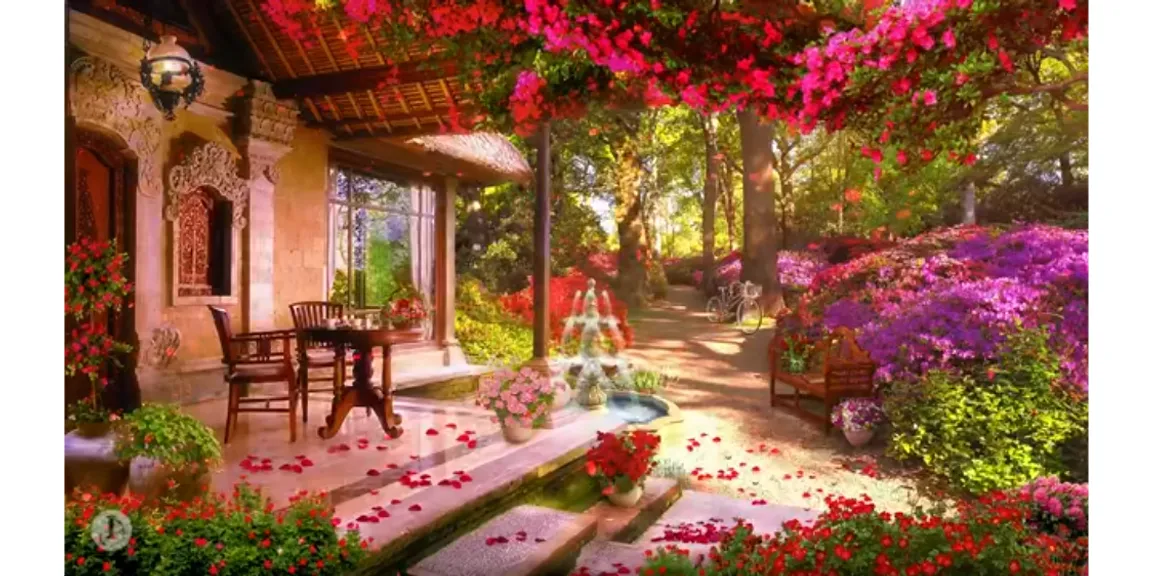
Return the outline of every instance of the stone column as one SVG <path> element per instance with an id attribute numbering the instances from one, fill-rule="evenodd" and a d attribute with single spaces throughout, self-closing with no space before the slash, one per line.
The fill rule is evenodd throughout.
<path id="1" fill-rule="evenodd" d="M 454 331 L 456 290 L 455 251 L 455 235 L 456 229 L 455 204 L 459 183 L 456 178 L 448 177 L 436 198 L 436 254 L 435 254 L 437 334 L 440 345 L 445 349 L 445 364 L 450 365 L 466 364 L 467 360 L 457 339 Z"/>
<path id="2" fill-rule="evenodd" d="M 274 262 L 275 220 L 274 194 L 279 175 L 276 164 L 291 148 L 299 110 L 294 103 L 278 101 L 273 95 L 269 84 L 254 80 L 244 91 L 244 98 L 240 102 L 235 127 L 237 146 L 244 159 L 243 175 L 248 181 L 250 191 L 245 238 L 246 252 L 243 271 L 244 293 L 244 325 L 246 330 L 266 330 L 275 328 Z"/>

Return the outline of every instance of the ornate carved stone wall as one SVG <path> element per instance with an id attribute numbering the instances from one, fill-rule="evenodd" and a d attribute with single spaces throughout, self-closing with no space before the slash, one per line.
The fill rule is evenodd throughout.
<path id="1" fill-rule="evenodd" d="M 161 132 L 158 112 L 138 80 L 130 77 L 115 66 L 99 58 L 81 57 L 71 65 L 71 98 L 72 113 L 78 124 L 90 124 L 114 133 L 121 137 L 136 156 L 139 170 L 137 192 L 148 197 L 158 197 L 161 187 L 158 156 L 160 148 Z"/>
<path id="2" fill-rule="evenodd" d="M 167 202 L 164 211 L 165 218 L 172 222 L 172 283 L 173 305 L 210 304 L 231 304 L 237 301 L 238 264 L 240 260 L 239 232 L 247 223 L 246 209 L 250 195 L 248 181 L 239 177 L 234 156 L 227 148 L 216 142 L 207 142 L 198 146 L 189 154 L 183 155 L 180 161 L 170 169 L 168 179 Z M 194 265 L 187 259 L 198 254 L 197 249 L 207 246 L 188 246 L 188 242 L 204 242 L 208 239 L 195 235 L 187 237 L 188 228 L 181 217 L 190 218 L 194 216 L 188 208 L 189 204 L 186 200 L 204 194 L 205 188 L 232 204 L 233 213 L 233 235 L 231 259 L 226 265 L 231 267 L 231 288 L 227 295 L 206 295 L 196 292 L 196 286 L 185 283 L 185 276 L 195 276 L 187 265 Z"/>

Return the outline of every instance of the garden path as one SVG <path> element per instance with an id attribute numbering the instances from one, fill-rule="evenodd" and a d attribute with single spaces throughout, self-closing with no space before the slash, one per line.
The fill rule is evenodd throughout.
<path id="1" fill-rule="evenodd" d="M 627 352 L 632 359 L 651 368 L 664 367 L 680 378 L 660 394 L 680 406 L 685 422 L 662 429 L 661 459 L 692 474 L 692 488 L 776 504 L 823 509 L 823 495 L 859 496 L 867 493 L 883 510 L 908 510 L 914 502 L 929 503 L 907 474 L 882 456 L 881 442 L 862 450 L 852 448 L 836 430 L 826 437 L 819 428 L 767 403 L 767 349 L 773 326 L 770 319 L 756 335 L 745 336 L 728 324 L 715 325 L 706 321 L 702 294 L 689 286 L 670 286 L 667 298 L 628 318 L 635 331 L 634 346 Z"/>

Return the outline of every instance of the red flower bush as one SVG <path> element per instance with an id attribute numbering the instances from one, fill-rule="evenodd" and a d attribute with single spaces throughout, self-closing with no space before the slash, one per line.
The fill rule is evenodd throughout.
<path id="1" fill-rule="evenodd" d="M 573 313 L 573 302 L 578 291 L 582 293 L 587 290 L 588 277 L 580 272 L 571 272 L 568 276 L 553 276 L 550 285 L 550 303 L 549 318 L 551 338 L 557 343 L 562 339 L 564 320 Z M 505 310 L 516 316 L 529 325 L 533 322 L 534 306 L 532 281 L 530 278 L 528 287 L 518 292 L 502 296 L 500 301 Z M 633 329 L 627 322 L 627 307 L 620 301 L 612 296 L 612 307 L 611 312 L 619 322 L 619 326 L 625 347 L 633 342 Z M 605 315 L 609 312 L 601 299 L 598 299 L 599 313 Z M 596 289 L 598 293 L 607 288 L 598 283 Z"/>
<path id="2" fill-rule="evenodd" d="M 364 557 L 367 543 L 361 541 L 356 529 L 337 534 L 331 508 L 323 502 L 322 496 L 303 493 L 293 498 L 287 508 L 279 510 L 255 488 L 240 483 L 229 496 L 212 494 L 179 505 L 147 506 L 139 497 L 78 493 L 65 506 L 64 573 L 69 576 L 113 574 L 300 574 L 333 576 L 350 573 Z M 98 547 L 91 534 L 92 523 L 104 511 L 121 512 L 131 521 L 132 534 L 126 546 L 111 551 Z"/>
<path id="3" fill-rule="evenodd" d="M 708 567 L 696 567 L 679 550 L 662 550 L 649 560 L 648 567 L 664 566 L 663 574 L 697 574 L 734 576 L 844 574 L 908 575 L 912 576 L 990 574 L 1049 575 L 1076 574 L 1085 568 L 1087 560 L 1087 538 L 1071 541 L 1033 532 L 1028 526 L 1029 507 L 1020 497 L 995 491 L 973 503 L 961 503 L 955 515 L 919 512 L 911 514 L 879 512 L 866 496 L 860 499 L 827 496 L 828 510 L 809 526 L 795 520 L 785 523 L 783 530 L 772 536 L 756 535 L 751 525 L 740 522 L 708 556 Z"/>
<path id="4" fill-rule="evenodd" d="M 587 452 L 586 457 L 587 472 L 601 481 L 604 486 L 604 494 L 630 491 L 633 486 L 640 485 L 652 470 L 654 459 L 660 445 L 660 436 L 641 430 L 635 430 L 615 434 L 597 432 L 598 443 Z"/>
<path id="5" fill-rule="evenodd" d="M 125 254 L 118 252 L 115 242 L 95 241 L 83 236 L 79 241 L 68 246 L 66 250 L 65 289 L 65 313 L 79 317 L 110 310 L 118 310 L 122 306 L 124 297 L 131 291 L 132 285 L 127 280 L 123 273 L 127 258 Z"/>
<path id="6" fill-rule="evenodd" d="M 70 343 L 65 346 L 65 366 L 67 376 L 82 374 L 94 383 L 101 378 L 100 373 L 101 368 L 108 362 L 118 363 L 115 354 L 130 351 L 130 346 L 116 341 L 108 334 L 104 325 L 89 321 L 82 324 L 70 332 Z"/>

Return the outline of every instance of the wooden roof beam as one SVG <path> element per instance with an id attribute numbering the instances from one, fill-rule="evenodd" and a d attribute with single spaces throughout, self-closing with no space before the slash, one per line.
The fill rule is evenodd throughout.
<path id="1" fill-rule="evenodd" d="M 387 140 L 394 139 L 404 139 L 442 134 L 439 125 L 433 124 L 398 126 L 393 124 L 389 133 L 377 133 L 373 134 L 367 131 L 367 125 L 383 126 L 383 122 L 369 118 L 362 120 L 350 120 L 342 122 L 326 122 L 315 125 L 334 132 L 334 139 L 340 141 L 350 141 L 383 139 Z M 337 130 L 350 130 L 351 132 L 336 133 Z"/>
<path id="2" fill-rule="evenodd" d="M 394 76 L 392 67 L 385 67 L 350 70 L 285 80 L 274 84 L 273 90 L 277 98 L 297 98 L 330 95 L 377 89 L 379 85 L 407 84 L 428 82 L 459 76 L 459 66 L 451 61 L 431 60 L 428 61 L 398 63 L 398 73 Z"/>
<path id="3" fill-rule="evenodd" d="M 447 116 L 451 109 L 446 106 L 435 106 L 430 110 L 418 110 L 405 114 L 387 114 L 380 118 L 374 118 L 367 116 L 360 118 L 348 118 L 338 121 L 325 121 L 318 124 L 331 129 L 338 129 L 345 125 L 354 125 L 370 123 L 382 124 L 386 122 L 392 125 L 409 122 L 422 122 Z M 456 109 L 462 117 L 467 117 L 476 111 L 471 105 L 465 104 Z M 432 132 L 437 132 L 438 126 L 430 128 Z"/>

